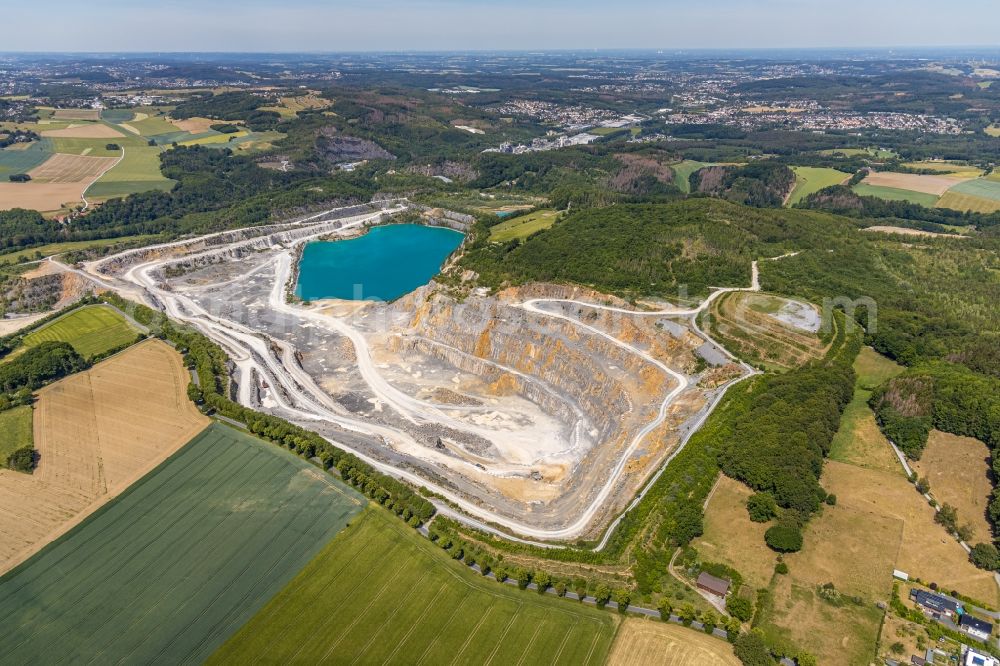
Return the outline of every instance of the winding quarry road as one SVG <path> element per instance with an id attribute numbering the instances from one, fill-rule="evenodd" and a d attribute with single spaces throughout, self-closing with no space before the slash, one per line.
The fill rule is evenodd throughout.
<path id="1" fill-rule="evenodd" d="M 250 406 L 253 372 L 278 389 L 268 392 L 280 409 L 302 420 L 333 423 L 350 431 L 378 437 L 404 452 L 427 452 L 406 432 L 354 417 L 325 393 L 298 364 L 293 347 L 236 322 L 208 313 L 191 298 L 159 283 L 153 272 L 179 257 L 159 257 L 128 268 L 118 279 L 99 272 L 101 266 L 127 252 L 87 265 L 84 270 L 66 267 L 102 286 L 132 297 L 138 295 L 176 320 L 192 325 L 225 349 L 235 364 L 240 388 L 239 402 Z M 677 384 L 664 396 L 656 417 L 636 434 L 586 509 L 570 523 L 558 529 L 543 529 L 490 511 L 406 469 L 400 469 L 365 454 L 340 441 L 330 440 L 384 473 L 427 487 L 451 503 L 434 500 L 439 512 L 505 538 L 552 548 L 565 546 L 530 539 L 559 541 L 582 537 L 615 488 L 632 454 L 649 434 L 665 421 L 671 403 L 688 385 L 690 380 L 642 350 L 569 315 L 545 309 L 544 304 L 567 304 L 637 316 L 669 316 L 689 318 L 701 337 L 726 351 L 696 326 L 695 318 L 717 298 L 731 291 L 760 291 L 758 261 L 752 261 L 751 286 L 744 288 L 717 288 L 696 307 L 638 311 L 567 299 L 532 299 L 516 305 L 533 314 L 564 320 L 592 335 L 599 336 L 668 374 Z M 436 406 L 401 392 L 380 375 L 364 335 L 344 319 L 286 302 L 285 292 L 291 273 L 295 247 L 331 232 L 322 218 L 337 213 L 335 208 L 285 226 L 315 224 L 315 233 L 302 234 L 282 245 L 273 259 L 246 274 L 273 271 L 274 281 L 268 300 L 270 309 L 322 326 L 349 339 L 354 348 L 359 372 L 375 396 L 412 423 L 442 423 L 468 431 L 476 429 L 445 414 Z M 595 550 L 603 549 L 621 518 L 639 503 L 659 477 L 666 465 L 679 453 L 712 412 L 729 387 L 757 372 L 742 362 L 744 374 L 723 387 L 696 423 L 687 427 L 677 448 L 616 520 L 609 525 Z M 337 232 L 360 227 L 405 208 L 400 206 L 344 219 Z M 170 249 L 191 240 L 165 244 L 155 248 Z M 207 255 L 227 248 L 225 244 L 201 252 Z"/>

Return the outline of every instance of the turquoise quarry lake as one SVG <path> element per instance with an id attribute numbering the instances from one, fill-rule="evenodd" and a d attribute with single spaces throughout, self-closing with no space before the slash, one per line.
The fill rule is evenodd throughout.
<path id="1" fill-rule="evenodd" d="M 311 242 L 305 246 L 299 266 L 299 274 L 296 294 L 306 301 L 327 298 L 351 300 L 393 300 L 425 284 L 438 273 L 443 262 L 463 242 L 464 234 L 447 228 L 407 224 L 376 226 L 362 236 L 348 240 Z"/>

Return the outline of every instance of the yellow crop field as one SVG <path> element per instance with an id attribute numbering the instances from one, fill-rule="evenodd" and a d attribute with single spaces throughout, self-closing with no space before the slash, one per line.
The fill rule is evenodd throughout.
<path id="1" fill-rule="evenodd" d="M 628 618 L 622 623 L 608 659 L 608 666 L 644 666 L 648 664 L 656 664 L 660 666 L 739 666 L 740 662 L 727 642 L 690 629 L 650 619 Z"/>
<path id="2" fill-rule="evenodd" d="M 8 570 L 52 541 L 159 464 L 206 427 L 209 422 L 186 397 L 188 374 L 178 353 L 163 342 L 152 339 L 76 375 L 71 376 L 40 390 L 34 413 L 34 442 L 40 461 L 33 475 L 0 469 L 0 557 L 0 573 Z"/>

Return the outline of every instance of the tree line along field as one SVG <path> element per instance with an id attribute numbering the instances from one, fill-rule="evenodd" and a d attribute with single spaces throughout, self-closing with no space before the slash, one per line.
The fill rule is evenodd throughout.
<path id="1" fill-rule="evenodd" d="M 364 499 L 326 474 L 286 452 L 229 427 L 217 424 L 208 427 L 184 448 L 82 524 L 0 580 L 0 613 L 5 629 L 0 636 L 0 661 L 7 663 L 43 663 L 97 661 L 104 663 L 198 663 L 208 656 L 305 565 L 319 549 L 363 507 Z"/>
<path id="2" fill-rule="evenodd" d="M 485 664 L 604 664 L 619 621 L 615 615 L 573 602 L 525 591 L 482 577 L 469 568 L 451 561 L 446 554 L 374 505 L 336 536 L 300 574 L 209 659 L 210 664 L 249 663 L 309 663 L 332 662 L 416 664 L 468 663 Z"/>
<path id="3" fill-rule="evenodd" d="M 135 339 L 139 332 L 122 315 L 112 308 L 104 305 L 95 305 L 79 308 L 25 336 L 22 343 L 22 348 L 30 348 L 48 341 L 60 341 L 70 343 L 82 357 L 90 358 L 121 346 Z"/>

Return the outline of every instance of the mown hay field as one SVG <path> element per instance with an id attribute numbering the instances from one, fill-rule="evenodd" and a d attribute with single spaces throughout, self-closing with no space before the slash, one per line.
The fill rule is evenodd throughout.
<path id="1" fill-rule="evenodd" d="M 788 205 L 795 205 L 811 194 L 827 187 L 840 184 L 850 178 L 850 174 L 829 168 L 792 166 L 796 179 L 796 183 L 788 199 Z"/>
<path id="2" fill-rule="evenodd" d="M 892 474 L 906 475 L 888 441 L 882 433 L 868 404 L 872 391 L 887 380 L 903 372 L 905 368 L 878 353 L 870 347 L 864 347 L 855 359 L 853 366 L 857 376 L 856 385 L 852 399 L 845 409 L 841 419 L 840 426 L 831 444 L 830 459 L 872 469 L 878 469 Z"/>
<path id="3" fill-rule="evenodd" d="M 301 573 L 210 658 L 209 664 L 252 663 L 311 663 L 346 661 L 374 664 L 604 664 L 619 620 L 614 614 L 486 579 L 456 561 L 382 509 L 373 506 L 333 539 Z"/>
<path id="4" fill-rule="evenodd" d="M 82 202 L 84 190 L 102 173 L 114 165 L 117 157 L 98 158 L 76 154 L 54 154 L 28 171 L 32 181 L 23 183 L 0 182 L 0 209 L 21 208 L 50 212 L 69 208 Z M 20 155 L 28 155 L 33 159 L 39 154 L 29 151 L 20 151 Z M 52 145 L 65 139 L 54 139 Z"/>
<path id="5" fill-rule="evenodd" d="M 968 525 L 972 527 L 974 535 L 969 543 L 988 542 L 992 540 L 991 528 L 986 518 L 986 513 L 992 490 L 990 478 L 990 451 L 984 443 L 975 439 L 932 430 L 920 460 L 912 463 L 912 467 L 923 477 L 929 479 L 931 494 L 942 504 L 946 503 L 956 507 L 959 525 Z"/>
<path id="6" fill-rule="evenodd" d="M 364 498 L 290 453 L 221 424 L 214 424 L 112 503 L 25 564 L 0 579 L 0 613 L 5 629 L 0 636 L 0 661 L 7 663 L 200 663 L 275 594 L 364 506 Z"/>
<path id="7" fill-rule="evenodd" d="M 624 620 L 613 645 L 607 666 L 643 666 L 654 664 L 661 666 L 738 666 L 742 663 L 736 657 L 730 644 L 717 638 L 675 625 L 645 618 L 629 618 Z"/>
<path id="8" fill-rule="evenodd" d="M 0 467 L 5 466 L 8 456 L 16 450 L 31 445 L 33 441 L 32 428 L 32 407 L 27 405 L 0 411 Z"/>
<path id="9" fill-rule="evenodd" d="M 0 469 L 0 558 L 0 573 L 7 570 L 62 534 L 165 459 L 204 428 L 209 422 L 186 397 L 188 374 L 178 353 L 163 342 L 153 340 L 143 343 L 86 371 L 64 379 L 39 390 L 34 412 L 33 435 L 39 462 L 33 475 Z"/>
<path id="10" fill-rule="evenodd" d="M 29 348 L 48 341 L 60 341 L 69 343 L 82 356 L 88 358 L 125 344 L 135 339 L 138 332 L 124 317 L 112 308 L 102 305 L 95 305 L 79 308 L 25 336 L 22 346 Z"/>

